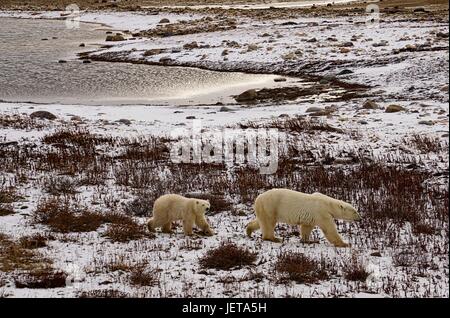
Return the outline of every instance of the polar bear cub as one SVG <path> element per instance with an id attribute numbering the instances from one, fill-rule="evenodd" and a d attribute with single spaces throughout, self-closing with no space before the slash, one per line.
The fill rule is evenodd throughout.
<path id="1" fill-rule="evenodd" d="M 250 222 L 246 227 L 247 234 L 250 238 L 254 230 L 261 228 L 263 239 L 280 243 L 280 239 L 274 237 L 274 230 L 277 222 L 281 222 L 294 225 L 299 225 L 301 230 L 301 237 L 304 242 L 309 242 L 309 236 L 315 226 L 317 226 L 321 229 L 328 241 L 338 247 L 347 247 L 350 245 L 343 241 L 338 232 L 334 220 L 337 219 L 352 221 L 362 219 L 355 208 L 348 203 L 327 196 L 320 193 L 307 194 L 287 189 L 273 189 L 263 193 L 256 198 L 254 206 L 256 214 L 256 219 Z"/>
<path id="2" fill-rule="evenodd" d="M 172 233 L 172 222 L 178 220 L 182 220 L 184 233 L 189 236 L 193 234 L 193 225 L 195 224 L 202 230 L 204 234 L 210 236 L 214 234 L 205 218 L 205 213 L 209 211 L 210 207 L 209 201 L 192 198 L 188 198 L 175 194 L 168 194 L 160 197 L 154 202 L 153 209 L 153 216 L 148 223 L 148 227 L 150 231 L 154 232 L 155 228 L 161 227 L 164 233 Z"/>

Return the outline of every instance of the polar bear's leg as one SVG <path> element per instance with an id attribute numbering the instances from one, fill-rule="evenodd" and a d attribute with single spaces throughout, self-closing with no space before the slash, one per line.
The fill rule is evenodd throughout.
<path id="1" fill-rule="evenodd" d="M 168 234 L 172 233 L 172 222 L 168 221 L 170 222 L 168 222 L 164 224 L 163 224 L 162 228 L 162 232 L 164 233 L 168 233 Z"/>
<path id="2" fill-rule="evenodd" d="M 336 225 L 333 220 L 329 220 L 331 221 L 325 224 L 321 225 L 320 226 L 320 227 L 324 234 L 327 240 L 335 246 L 338 247 L 348 247 L 349 245 L 350 244 L 344 242 L 339 234 L 337 230 Z"/>
<path id="3" fill-rule="evenodd" d="M 202 215 L 200 216 L 196 216 L 195 224 L 202 230 L 204 234 L 210 236 L 214 235 L 214 233 L 207 222 L 204 216 Z"/>
<path id="4" fill-rule="evenodd" d="M 183 230 L 185 235 L 190 236 L 193 234 L 193 230 L 194 220 L 191 218 L 184 218 L 183 221 Z"/>
<path id="5" fill-rule="evenodd" d="M 262 233 L 262 236 L 263 240 L 266 240 L 278 243 L 281 242 L 281 239 L 275 237 L 274 232 L 276 224 L 276 221 L 274 220 L 264 220 L 264 222 L 260 222 L 261 229 Z"/>
<path id="6" fill-rule="evenodd" d="M 301 231 L 301 238 L 304 243 L 307 243 L 311 241 L 309 241 L 310 235 L 313 229 L 313 226 L 311 225 L 302 224 L 300 225 Z"/>

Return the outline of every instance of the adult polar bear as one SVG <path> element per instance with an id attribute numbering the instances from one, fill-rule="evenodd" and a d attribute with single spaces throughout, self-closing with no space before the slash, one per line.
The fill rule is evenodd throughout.
<path id="1" fill-rule="evenodd" d="M 156 227 L 161 227 L 164 233 L 172 233 L 172 222 L 178 220 L 183 220 L 183 226 L 184 234 L 189 236 L 193 234 L 193 225 L 195 224 L 202 230 L 204 234 L 209 236 L 214 235 L 214 233 L 205 219 L 205 213 L 210 209 L 210 205 L 209 201 L 192 198 L 188 198 L 175 194 L 167 194 L 160 197 L 154 202 L 153 209 L 153 217 L 148 221 L 148 227 L 152 233 Z"/>
<path id="2" fill-rule="evenodd" d="M 277 222 L 281 222 L 301 226 L 301 237 L 304 242 L 308 242 L 311 231 L 316 226 L 320 227 L 328 241 L 338 247 L 347 247 L 350 245 L 343 241 L 338 233 L 334 219 L 339 219 L 351 221 L 360 219 L 360 216 L 354 207 L 347 203 L 327 196 L 320 193 L 307 194 L 286 189 L 273 189 L 260 194 L 255 201 L 254 207 L 256 214 L 256 219 L 250 222 L 247 226 L 247 235 L 251 237 L 252 232 L 261 228 L 263 239 L 280 243 L 280 239 L 274 237 L 274 230 Z"/>

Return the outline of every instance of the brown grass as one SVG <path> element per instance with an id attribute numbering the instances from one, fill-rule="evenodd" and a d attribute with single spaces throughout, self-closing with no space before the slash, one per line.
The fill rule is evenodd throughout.
<path id="1" fill-rule="evenodd" d="M 12 205 L 6 204 L 0 204 L 0 217 L 3 216 L 10 215 L 15 213 L 13 208 Z"/>
<path id="2" fill-rule="evenodd" d="M 0 187 L 0 204 L 8 204 L 16 202 L 21 199 L 21 196 L 17 195 L 14 189 L 9 188 L 1 189 Z"/>
<path id="3" fill-rule="evenodd" d="M 128 294 L 124 292 L 118 290 L 110 289 L 98 289 L 100 290 L 82 291 L 76 295 L 79 298 L 127 298 Z"/>
<path id="4" fill-rule="evenodd" d="M 321 280 L 326 280 L 329 276 L 323 261 L 320 262 L 310 258 L 301 253 L 284 253 L 279 256 L 275 265 L 275 271 L 281 275 L 279 279 L 280 283 L 287 280 L 294 281 L 298 283 L 315 283 Z"/>
<path id="5" fill-rule="evenodd" d="M 126 223 L 116 223 L 110 224 L 104 234 L 107 237 L 112 241 L 117 242 L 127 242 L 132 240 L 136 240 L 144 238 L 154 238 L 153 234 L 146 231 L 144 226 L 141 225 L 135 221 L 130 218 Z"/>
<path id="6" fill-rule="evenodd" d="M 432 235 L 436 233 L 436 228 L 432 225 L 424 223 L 417 223 L 413 225 L 413 230 L 414 234 L 418 235 L 419 234 Z"/>
<path id="7" fill-rule="evenodd" d="M 18 275 L 14 278 L 16 288 L 44 289 L 66 287 L 67 274 L 63 272 L 59 271 L 55 271 L 51 269 L 46 268 Z"/>
<path id="8" fill-rule="evenodd" d="M 432 152 L 437 153 L 443 151 L 446 147 L 448 150 L 448 141 L 444 144 L 439 137 L 435 137 L 424 135 L 414 134 L 411 138 L 406 140 L 406 143 L 411 145 L 423 153 L 428 153 Z"/>
<path id="9" fill-rule="evenodd" d="M 360 258 L 355 254 L 353 254 L 350 261 L 345 264 L 343 269 L 345 278 L 350 281 L 357 281 L 364 282 L 370 274 L 366 269 Z"/>
<path id="10" fill-rule="evenodd" d="M 45 267 L 49 266 L 50 262 L 38 253 L 22 247 L 21 244 L 13 241 L 7 236 L 0 233 L 0 271 L 4 272 L 8 272 L 18 270 L 30 270 L 38 268 Z"/>
<path id="11" fill-rule="evenodd" d="M 48 237 L 41 234 L 33 234 L 35 235 L 25 236 L 20 238 L 19 243 L 22 248 L 27 249 L 33 249 L 45 247 L 47 246 L 48 238 Z"/>
<path id="12" fill-rule="evenodd" d="M 44 183 L 43 187 L 46 192 L 53 195 L 62 195 L 66 194 L 71 195 L 78 193 L 77 189 L 78 185 L 78 182 L 67 176 L 61 177 L 57 177 L 51 176 L 44 179 Z"/>
<path id="13" fill-rule="evenodd" d="M 159 272 L 156 270 L 149 270 L 144 268 L 146 267 L 137 266 L 139 267 L 134 268 L 130 275 L 130 283 L 135 286 L 155 286 L 159 284 Z"/>
<path id="14" fill-rule="evenodd" d="M 79 232 L 86 232 L 95 231 L 104 221 L 102 214 L 91 212 L 85 208 L 75 209 L 69 202 L 52 198 L 40 202 L 33 214 L 33 222 L 47 225 L 51 230 L 62 233 Z"/>
<path id="15" fill-rule="evenodd" d="M 230 270 L 234 268 L 239 268 L 243 266 L 249 266 L 253 265 L 257 258 L 257 253 L 251 252 L 248 248 L 240 247 L 233 243 L 229 242 L 222 242 L 218 247 L 207 251 L 204 256 L 200 258 L 199 263 L 202 268 L 209 268 L 223 270 Z"/>
<path id="16" fill-rule="evenodd" d="M 52 230 L 60 233 L 83 232 L 88 232 L 95 231 L 103 224 L 110 224 L 107 229 L 105 235 L 114 241 L 123 242 L 140 238 L 145 236 L 149 237 L 142 226 L 135 222 L 131 217 L 117 212 L 103 213 L 89 211 L 86 207 L 80 206 L 75 206 L 68 201 L 56 198 L 44 199 L 39 203 L 37 208 L 33 214 L 33 222 L 46 225 Z"/>
<path id="17" fill-rule="evenodd" d="M 261 123 L 249 122 L 244 124 L 240 124 L 240 128 L 245 129 L 251 128 L 252 129 L 262 128 L 273 129 L 277 129 L 281 131 L 285 131 L 299 133 L 308 133 L 312 134 L 318 132 L 325 132 L 344 133 L 341 129 L 329 125 L 326 121 L 322 120 L 307 119 L 300 116 L 284 119 L 276 119 L 272 121 Z"/>

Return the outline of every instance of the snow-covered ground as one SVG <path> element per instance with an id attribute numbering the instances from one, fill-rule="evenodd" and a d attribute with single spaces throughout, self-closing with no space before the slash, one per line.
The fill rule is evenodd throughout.
<path id="1" fill-rule="evenodd" d="M 39 169 L 45 154 L 62 154 L 61 145 L 45 143 L 43 137 L 62 131 L 87 130 L 92 134 L 117 138 L 133 138 L 168 137 L 174 129 L 191 127 L 193 118 L 200 119 L 204 129 L 237 128 L 250 123 L 269 128 L 275 121 L 290 145 L 299 149 L 285 159 L 295 161 L 293 171 L 289 164 L 280 166 L 277 176 L 261 179 L 249 170 L 247 175 L 235 167 L 215 170 L 207 167 L 185 167 L 200 175 L 196 178 L 180 177 L 170 162 L 163 162 L 160 170 L 150 163 L 150 170 L 158 176 L 148 182 L 148 189 L 141 189 L 118 182 L 123 163 L 116 155 L 127 148 L 118 141 L 95 146 L 95 157 L 110 164 L 104 182 L 97 185 L 77 185 L 77 194 L 61 196 L 100 212 L 120 211 L 134 198 L 175 189 L 197 192 L 213 191 L 231 204 L 224 211 L 207 217 L 218 235 L 211 237 L 185 238 L 179 226 L 173 235 L 157 233 L 155 238 L 143 238 L 123 243 L 113 242 L 104 236 L 106 224 L 89 233 L 51 234 L 55 237 L 37 251 L 53 262 L 53 268 L 64 271 L 81 282 L 63 288 L 43 289 L 15 288 L 15 279 L 23 273 L 19 270 L 0 273 L 0 296 L 17 297 L 73 297 L 92 290 L 112 290 L 139 297 L 285 297 L 449 297 L 448 212 L 440 217 L 443 202 L 448 199 L 448 145 L 448 24 L 448 14 L 429 20 L 402 15 L 384 17 L 378 29 L 366 26 L 364 17 L 301 17 L 263 22 L 238 16 L 238 26 L 234 30 L 163 37 L 141 38 L 117 43 L 93 54 L 108 59 L 160 63 L 161 58 L 171 58 L 165 64 L 196 66 L 219 70 L 238 70 L 274 72 L 285 75 L 300 75 L 304 72 L 321 76 L 334 76 L 342 70 L 351 70 L 336 77 L 344 82 L 370 85 L 357 96 L 344 101 L 298 100 L 243 104 L 235 102 L 225 105 L 173 107 L 167 106 L 93 106 L 16 103 L 0 103 L 0 150 L 4 156 L 0 177 L 4 190 L 10 186 L 23 198 L 12 203 L 15 213 L 0 217 L 0 232 L 15 240 L 26 235 L 48 232 L 48 228 L 33 221 L 32 216 L 41 200 L 52 196 L 45 191 L 45 179 L 63 173 L 57 169 Z M 282 225 L 277 228 L 278 236 L 285 238 L 282 244 L 261 241 L 259 232 L 250 240 L 244 233 L 246 223 L 254 217 L 250 202 L 242 202 L 248 193 L 259 192 L 274 184 L 294 188 L 328 191 L 343 196 L 358 206 L 365 220 L 362 224 L 338 222 L 339 231 L 353 246 L 348 249 L 334 249 L 316 229 L 313 234 L 320 244 L 302 244 L 294 227 Z M 309 284 L 279 281 L 274 270 L 275 263 L 282 252 L 299 252 L 316 261 L 321 260 L 333 267 L 327 279 Z M 197 19 L 203 16 L 166 14 L 155 16 L 138 13 L 116 13 L 84 12 L 81 21 L 101 23 L 116 29 L 148 32 L 160 27 L 158 22 L 165 16 L 176 26 L 176 21 Z M 200 268 L 198 259 L 226 239 L 259 253 L 255 264 L 227 271 Z M 381 221 L 374 216 L 369 200 L 376 196 L 375 203 L 402 210 L 395 202 L 385 201 L 393 196 L 387 189 L 401 195 L 398 202 L 427 199 L 417 210 L 423 214 L 420 221 L 403 220 L 398 224 L 387 217 Z M 155 286 L 137 287 L 130 284 L 130 271 L 112 270 L 110 265 L 116 263 L 129 265 L 145 264 L 147 270 L 158 271 L 158 282 Z M 333 130 L 291 131 L 287 122 L 298 117 L 314 122 L 329 124 Z M 361 281 L 348 280 L 346 273 L 355 256 L 370 277 Z M 358 167 L 372 163 L 395 167 L 401 173 L 391 175 L 381 168 L 368 177 Z M 58 118 L 52 121 L 38 120 L 28 122 L 30 113 L 47 110 Z M 311 118 L 311 107 L 334 110 L 326 116 Z M 317 175 L 304 171 L 306 180 L 317 182 L 307 186 L 301 174 L 306 165 L 322 171 Z M 90 171 L 78 171 L 68 177 L 79 181 Z M 60 13 L 33 14 L 40 18 L 60 18 Z M 404 107 L 400 112 L 390 113 L 385 110 L 392 104 Z M 352 176 L 357 191 L 352 191 L 343 179 Z M 0 15 L 30 18 L 30 13 L 4 13 Z M 133 162 L 130 167 L 144 175 L 147 170 Z M 374 110 L 362 107 L 368 99 L 376 102 Z M 376 180 L 397 186 L 389 188 L 378 187 Z M 432 227 L 431 232 L 417 230 L 422 223 Z M 162 49 L 159 54 L 143 56 L 151 49 Z M 334 176 L 343 183 L 337 186 L 330 181 Z M 145 224 L 146 217 L 134 217 L 138 223 Z M 14 162 L 14 149 L 18 149 L 19 162 Z M 408 184 L 409 180 L 422 180 L 420 185 Z M 307 164 L 299 159 L 309 156 L 311 161 Z M 222 177 L 227 186 L 222 190 Z M 195 41 L 197 45 L 182 47 Z"/>

